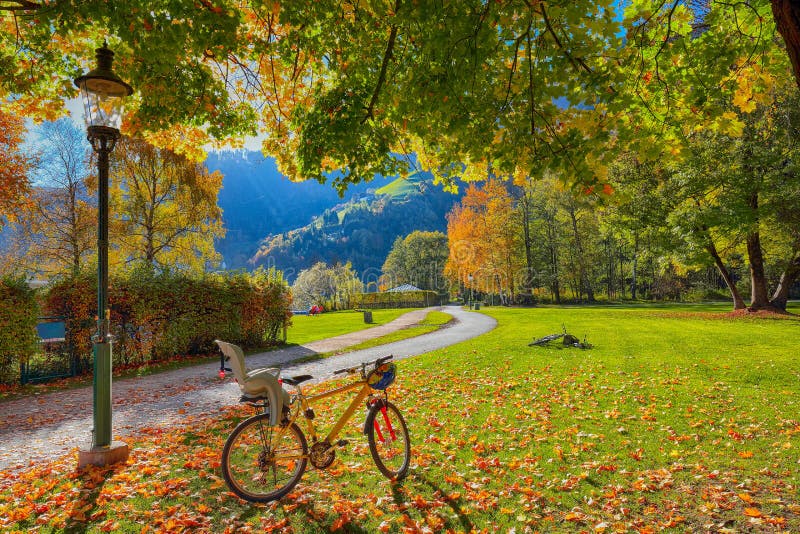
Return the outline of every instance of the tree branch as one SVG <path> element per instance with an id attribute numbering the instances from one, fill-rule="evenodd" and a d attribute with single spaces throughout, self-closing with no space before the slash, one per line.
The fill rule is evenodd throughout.
<path id="1" fill-rule="evenodd" d="M 391 26 L 390 34 L 385 53 L 384 54 L 378 80 L 369 104 L 366 108 L 366 113 L 360 124 L 364 124 L 369 119 L 374 118 L 374 108 L 376 104 L 383 85 L 385 81 L 389 63 L 392 56 L 398 29 L 396 24 Z M 396 0 L 394 12 L 396 14 L 399 9 L 400 0 Z"/>
<path id="2" fill-rule="evenodd" d="M 589 74 L 593 74 L 593 72 L 589 66 L 585 62 L 582 58 L 574 58 L 562 43 L 558 37 L 550 21 L 544 4 L 540 2 L 541 13 L 547 29 L 552 36 L 556 44 L 564 53 L 576 70 L 583 70 Z"/>
<path id="3" fill-rule="evenodd" d="M 27 11 L 40 9 L 43 6 L 39 3 L 28 0 L 0 0 L 0 11 Z"/>

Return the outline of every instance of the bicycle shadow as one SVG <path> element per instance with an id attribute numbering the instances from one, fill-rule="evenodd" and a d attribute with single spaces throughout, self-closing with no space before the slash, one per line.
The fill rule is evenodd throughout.
<path id="1" fill-rule="evenodd" d="M 451 509 L 457 520 L 445 514 L 437 514 L 443 522 L 443 528 L 468 532 L 474 531 L 474 525 L 463 511 L 466 507 L 466 501 L 461 497 L 454 499 L 449 498 L 447 490 L 439 486 L 432 480 L 421 474 L 411 473 L 405 480 L 398 482 L 391 482 L 389 488 L 393 502 L 400 508 L 396 513 L 397 517 L 404 515 L 415 508 L 415 500 L 411 495 L 419 493 L 425 485 L 433 492 L 442 495 L 442 499 Z M 301 500 L 290 497 L 278 500 L 278 508 L 273 513 L 281 509 L 285 505 L 290 505 L 292 509 L 281 512 L 285 518 L 301 517 L 313 531 L 326 532 L 331 531 L 333 519 L 329 512 L 316 507 L 313 500 Z M 358 525 L 357 521 L 355 518 L 336 528 L 336 532 L 341 532 L 357 534 L 372 534 L 375 530 L 368 530 Z M 264 513 L 266 509 L 262 506 L 252 506 L 238 515 L 238 520 L 245 522 Z M 395 515 L 395 511 L 386 515 L 387 519 Z M 402 491 L 406 486 L 414 491 Z M 395 523 L 391 526 L 396 529 L 399 525 Z"/>
<path id="2" fill-rule="evenodd" d="M 426 485 L 435 493 L 437 492 L 443 496 L 445 501 L 452 510 L 460 523 L 463 531 L 470 532 L 474 529 L 474 525 L 463 511 L 464 507 L 464 499 L 461 497 L 454 499 L 447 497 L 447 491 L 428 478 L 424 475 L 419 473 L 411 473 L 403 482 L 396 482 L 391 484 L 391 490 L 394 501 L 398 506 L 413 506 L 405 494 L 406 493 L 399 490 L 410 482 L 417 482 Z M 444 521 L 446 527 L 451 528 L 455 528 L 451 519 L 440 516 Z"/>
<path id="3" fill-rule="evenodd" d="M 299 511 L 306 521 L 316 523 L 314 527 L 314 531 L 325 532 L 332 531 L 329 516 L 325 515 L 325 517 L 317 520 L 312 520 L 313 517 L 318 516 L 321 512 L 310 502 L 304 502 L 300 503 L 294 503 L 298 506 L 292 511 L 285 515 L 295 514 Z M 357 534 L 373 534 L 374 531 L 365 529 L 352 522 L 347 522 L 335 530 L 341 532 Z"/>

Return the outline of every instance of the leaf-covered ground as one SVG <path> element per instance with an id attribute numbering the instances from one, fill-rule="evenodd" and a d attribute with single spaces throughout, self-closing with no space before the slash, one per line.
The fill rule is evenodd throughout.
<path id="1" fill-rule="evenodd" d="M 249 408 L 223 408 L 217 418 L 196 421 L 180 432 L 147 432 L 133 445 L 133 453 L 127 465 L 76 472 L 74 455 L 52 465 L 33 465 L 23 475 L 0 474 L 0 531 L 154 531 L 433 532 L 452 531 L 515 532 L 800 531 L 800 420 L 797 414 L 800 389 L 795 357 L 800 320 L 730 319 L 691 309 L 585 308 L 489 309 L 499 321 L 498 329 L 478 339 L 400 363 L 400 376 L 390 395 L 405 413 L 412 436 L 414 457 L 410 477 L 400 485 L 383 479 L 372 464 L 357 416 L 348 427 L 350 444 L 327 472 L 309 471 L 289 497 L 268 505 L 249 505 L 227 492 L 218 467 L 223 439 Z M 527 347 L 532 338 L 560 331 L 563 322 L 570 332 L 595 344 L 592 350 Z M 325 429 L 346 399 L 332 407 L 319 406 L 316 422 Z"/>

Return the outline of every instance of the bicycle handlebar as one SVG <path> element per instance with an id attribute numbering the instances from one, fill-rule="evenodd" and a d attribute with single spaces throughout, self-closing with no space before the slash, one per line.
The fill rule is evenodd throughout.
<path id="1" fill-rule="evenodd" d="M 372 361 L 363 362 L 357 366 L 353 367 L 344 368 L 337 370 L 333 372 L 334 375 L 346 373 L 349 374 L 353 374 L 360 369 L 361 371 L 365 370 L 369 366 L 375 365 L 375 367 L 379 366 L 384 363 L 393 359 L 393 355 L 387 355 L 389 356 L 382 357 Z"/>

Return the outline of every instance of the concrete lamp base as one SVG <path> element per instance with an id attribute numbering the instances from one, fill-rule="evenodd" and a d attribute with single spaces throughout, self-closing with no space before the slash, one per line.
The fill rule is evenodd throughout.
<path id="1" fill-rule="evenodd" d="M 125 443 L 120 441 L 113 441 L 108 447 L 93 447 L 89 449 L 81 449 L 78 453 L 78 468 L 81 469 L 89 465 L 100 466 L 105 466 L 126 461 L 130 452 L 129 446 Z"/>

